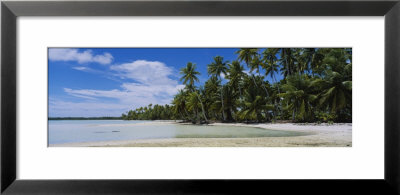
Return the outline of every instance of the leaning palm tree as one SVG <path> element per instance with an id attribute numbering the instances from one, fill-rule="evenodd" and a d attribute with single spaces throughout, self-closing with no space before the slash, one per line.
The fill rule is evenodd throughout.
<path id="1" fill-rule="evenodd" d="M 207 117 L 206 117 L 203 104 L 198 93 L 196 91 L 191 93 L 188 96 L 188 106 L 189 110 L 194 112 L 195 114 L 195 118 L 199 120 L 200 121 L 198 114 L 199 112 L 199 106 L 202 110 L 202 113 L 205 120 L 207 121 Z"/>
<path id="2" fill-rule="evenodd" d="M 198 77 L 196 76 L 200 75 L 200 72 L 196 71 L 196 64 L 194 64 L 190 62 L 188 62 L 186 67 L 185 67 L 180 70 L 180 74 L 183 76 L 180 79 L 186 86 L 189 91 L 192 92 L 194 91 L 195 87 L 194 85 L 195 81 L 199 81 Z"/>
<path id="3" fill-rule="evenodd" d="M 191 92 L 193 93 L 189 93 L 187 97 L 187 104 L 188 110 L 194 114 L 194 118 L 192 118 L 192 123 L 196 123 L 197 120 L 199 120 L 198 115 L 199 103 L 198 98 L 196 96 L 195 92 Z"/>
<path id="4" fill-rule="evenodd" d="M 199 81 L 197 75 L 200 75 L 200 72 L 196 71 L 196 64 L 189 62 L 186 67 L 181 69 L 180 74 L 182 74 L 181 81 L 185 84 L 188 91 L 191 92 L 192 96 L 194 95 L 198 96 L 196 98 L 200 101 L 202 108 L 205 120 L 207 121 L 207 118 L 205 117 L 204 108 L 203 104 L 200 97 L 198 93 L 195 93 L 196 90 L 194 85 L 195 81 Z M 196 111 L 196 117 L 197 115 L 197 109 Z"/>
<path id="5" fill-rule="evenodd" d="M 203 116 L 205 120 L 206 124 L 208 121 L 208 119 L 207 119 L 205 106 L 203 102 L 207 101 L 206 100 L 205 96 L 205 92 L 206 92 L 203 86 L 200 86 L 197 94 L 197 91 L 196 94 L 201 105 Z"/>
<path id="6" fill-rule="evenodd" d="M 227 66 L 228 61 L 224 61 L 222 56 L 217 56 L 215 57 L 214 58 L 214 62 L 208 65 L 207 70 L 208 70 L 208 74 L 214 77 L 218 78 L 218 80 L 222 80 L 221 77 L 222 74 L 226 75 L 228 69 Z M 222 110 L 223 120 L 226 120 L 224 110 L 223 92 L 221 88 L 220 92 L 221 94 L 221 98 Z"/>
<path id="7" fill-rule="evenodd" d="M 173 110 L 175 114 L 179 114 L 182 119 L 189 117 L 189 115 L 187 111 L 186 104 L 186 95 L 185 91 L 181 89 L 181 90 L 177 91 L 179 92 L 174 96 L 174 98 L 172 102 L 174 110 Z"/>

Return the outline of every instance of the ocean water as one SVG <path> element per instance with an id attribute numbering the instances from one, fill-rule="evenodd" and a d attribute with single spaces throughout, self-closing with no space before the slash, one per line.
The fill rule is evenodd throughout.
<path id="1" fill-rule="evenodd" d="M 303 132 L 283 131 L 269 130 L 260 128 L 248 127 L 217 126 L 201 125 L 190 125 L 168 124 L 158 123 L 154 121 L 134 121 L 112 120 L 49 120 L 48 130 L 49 144 L 75 143 L 82 142 L 112 141 L 121 140 L 151 139 L 164 138 L 240 138 L 263 137 L 285 137 L 309 135 Z"/>

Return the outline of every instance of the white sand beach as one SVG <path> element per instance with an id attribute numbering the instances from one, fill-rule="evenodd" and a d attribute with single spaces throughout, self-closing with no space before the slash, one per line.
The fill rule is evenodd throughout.
<path id="1" fill-rule="evenodd" d="M 263 123 L 255 124 L 233 123 L 213 123 L 209 126 L 233 126 L 256 127 L 272 130 L 293 131 L 310 133 L 310 135 L 287 137 L 268 137 L 246 138 L 178 138 L 156 139 L 129 140 L 119 141 L 94 142 L 74 143 L 58 144 L 48 145 L 51 147 L 85 147 L 89 146 L 94 147 L 352 147 L 352 123 L 328 124 L 319 124 L 281 123 Z M 106 124 L 109 125 L 115 126 L 148 125 L 174 125 L 179 123 L 171 121 L 154 121 L 154 122 L 131 124 Z"/>

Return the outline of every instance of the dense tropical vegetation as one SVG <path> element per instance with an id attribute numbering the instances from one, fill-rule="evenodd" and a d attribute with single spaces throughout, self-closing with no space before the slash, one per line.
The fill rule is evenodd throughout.
<path id="1" fill-rule="evenodd" d="M 134 109 L 122 114 L 122 118 L 128 120 L 164 120 L 169 119 L 191 121 L 195 123 L 206 123 L 210 121 L 235 122 L 267 122 L 279 120 L 290 120 L 296 122 L 351 122 L 352 118 L 352 48 L 269 48 L 265 49 L 249 48 L 244 48 L 237 51 L 237 60 L 229 62 L 221 56 L 215 56 L 207 67 L 209 79 L 201 85 L 198 78 L 201 72 L 196 71 L 196 63 L 188 62 L 186 66 L 180 70 L 181 80 L 185 87 L 176 94 L 170 105 L 151 105 Z"/>

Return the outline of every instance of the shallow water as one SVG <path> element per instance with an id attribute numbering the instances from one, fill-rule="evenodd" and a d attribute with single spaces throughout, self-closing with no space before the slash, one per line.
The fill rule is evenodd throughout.
<path id="1" fill-rule="evenodd" d="M 154 121 L 134 121 L 112 120 L 49 120 L 49 144 L 57 144 L 83 142 L 109 141 L 124 140 L 148 139 L 167 138 L 240 138 L 263 137 L 284 137 L 308 135 L 307 133 L 301 132 L 268 130 L 260 128 L 248 127 L 219 126 L 195 125 L 163 124 L 154 124 Z M 144 124 L 150 122 L 153 124 Z"/>

